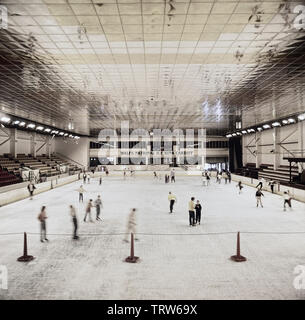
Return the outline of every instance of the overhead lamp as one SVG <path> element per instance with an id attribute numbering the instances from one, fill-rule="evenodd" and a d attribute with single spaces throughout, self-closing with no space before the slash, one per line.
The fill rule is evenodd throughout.
<path id="1" fill-rule="evenodd" d="M 273 122 L 272 125 L 273 127 L 277 127 L 281 126 L 280 122 L 276 121 L 277 122 Z"/>
<path id="2" fill-rule="evenodd" d="M 12 120 L 8 117 L 4 116 L 2 117 L 1 118 L 1 122 L 8 123 Z"/>
<path id="3" fill-rule="evenodd" d="M 262 127 L 257 127 L 257 131 L 261 132 L 263 129 Z"/>
<path id="4" fill-rule="evenodd" d="M 20 122 L 21 121 L 17 120 L 12 123 L 15 125 L 16 125 L 20 123 Z"/>
<path id="5" fill-rule="evenodd" d="M 70 138 L 74 138 L 74 137 L 71 133 L 69 136 Z"/>
<path id="6" fill-rule="evenodd" d="M 290 123 L 295 123 L 297 121 L 293 118 L 289 118 L 288 121 Z"/>
<path id="7" fill-rule="evenodd" d="M 236 134 L 240 136 L 241 134 L 242 136 L 241 132 L 237 132 Z"/>
<path id="8" fill-rule="evenodd" d="M 287 120 L 282 120 L 282 123 L 285 125 L 289 123 L 289 121 Z"/>
<path id="9" fill-rule="evenodd" d="M 32 129 L 35 128 L 35 124 L 31 123 L 30 124 L 29 123 L 27 127 Z"/>
<path id="10" fill-rule="evenodd" d="M 64 134 L 64 132 L 59 132 L 59 135 L 63 136 Z"/>
<path id="11" fill-rule="evenodd" d="M 73 137 L 76 139 L 80 139 L 80 137 L 78 136 Z"/>
<path id="12" fill-rule="evenodd" d="M 240 131 L 243 133 L 241 134 L 247 134 L 247 131 L 245 130 Z"/>
<path id="13" fill-rule="evenodd" d="M 233 136 L 231 134 L 227 134 L 226 136 L 227 138 L 231 138 Z"/>
<path id="14" fill-rule="evenodd" d="M 68 136 L 68 133 L 65 133 L 64 135 L 65 137 Z"/>
<path id="15" fill-rule="evenodd" d="M 305 120 L 305 113 L 298 115 L 298 119 L 301 121 Z"/>
<path id="16" fill-rule="evenodd" d="M 25 126 L 26 123 L 22 121 L 22 122 L 19 123 L 19 126 L 23 127 L 21 126 Z"/>
<path id="17" fill-rule="evenodd" d="M 35 129 L 40 131 L 44 129 L 44 127 L 43 126 L 39 126 Z"/>
<path id="18" fill-rule="evenodd" d="M 51 129 L 49 128 L 47 128 L 43 131 L 47 132 L 51 132 Z"/>
<path id="19" fill-rule="evenodd" d="M 264 129 L 269 129 L 270 127 L 270 125 L 268 124 L 266 124 L 264 125 L 263 126 Z"/>
<path id="20" fill-rule="evenodd" d="M 236 133 L 233 133 L 232 136 L 236 136 Z"/>

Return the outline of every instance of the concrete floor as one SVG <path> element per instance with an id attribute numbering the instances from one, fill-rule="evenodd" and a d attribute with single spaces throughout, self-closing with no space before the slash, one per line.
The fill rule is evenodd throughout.
<path id="1" fill-rule="evenodd" d="M 264 208 L 256 208 L 254 188 L 245 187 L 243 194 L 239 195 L 235 183 L 218 185 L 213 180 L 210 187 L 202 187 L 200 177 L 178 177 L 176 184 L 165 185 L 163 181 L 154 180 L 149 176 L 124 179 L 110 176 L 99 186 L 97 180 L 92 180 L 90 185 L 85 185 L 86 192 L 84 204 L 79 204 L 76 190 L 81 183 L 76 182 L 36 196 L 32 201 L 28 199 L 0 208 L 0 234 L 18 232 L 39 233 L 37 216 L 41 206 L 46 205 L 49 218 L 47 222 L 50 243 L 39 243 L 39 235 L 28 234 L 29 253 L 37 258 L 31 263 L 21 263 L 16 261 L 23 251 L 23 235 L 0 235 L 0 264 L 8 268 L 8 290 L 0 290 L 0 299 L 305 299 L 305 290 L 296 290 L 293 285 L 295 266 L 305 264 L 305 203 L 293 201 L 293 211 L 282 212 L 282 197 L 265 192 Z M 113 235 L 125 232 L 128 213 L 131 207 L 138 208 L 138 230 L 140 239 L 135 245 L 135 252 L 142 260 L 136 264 L 129 264 L 122 261 L 129 255 L 130 244 L 122 242 L 123 235 Z M 104 207 L 102 214 L 103 221 L 91 223 L 82 221 L 85 204 L 90 197 L 95 199 L 99 193 L 103 197 Z M 189 227 L 187 202 L 192 195 L 202 202 L 204 220 L 201 226 Z M 229 259 L 236 251 L 236 231 L 261 232 L 304 232 L 299 234 L 283 234 L 241 233 L 241 252 L 249 261 L 242 263 L 235 263 Z M 74 242 L 71 238 L 72 225 L 68 208 L 68 204 L 75 204 L 78 209 L 80 240 Z M 174 214 L 168 214 L 168 191 L 174 192 L 178 199 Z M 224 233 L 220 234 L 200 235 L 206 233 Z"/>

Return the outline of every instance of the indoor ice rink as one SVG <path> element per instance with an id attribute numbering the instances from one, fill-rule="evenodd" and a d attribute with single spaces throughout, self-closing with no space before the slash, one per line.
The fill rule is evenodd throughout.
<path id="1" fill-rule="evenodd" d="M 272 0 L 0 0 L 0 300 L 189 300 L 305 300 L 305 1 Z"/>

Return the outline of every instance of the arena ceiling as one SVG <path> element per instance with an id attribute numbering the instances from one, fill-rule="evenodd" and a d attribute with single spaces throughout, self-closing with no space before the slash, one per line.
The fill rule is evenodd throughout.
<path id="1" fill-rule="evenodd" d="M 97 135 L 101 128 L 119 128 L 122 120 L 130 120 L 130 128 L 207 128 L 211 134 L 223 134 L 234 127 L 236 121 L 242 120 L 245 126 L 304 110 L 304 95 L 305 37 L 302 1 L 188 0 L 0 0 L 2 11 L 8 10 L 8 28 L 0 29 L 0 107 L 3 112 L 83 134 Z"/>

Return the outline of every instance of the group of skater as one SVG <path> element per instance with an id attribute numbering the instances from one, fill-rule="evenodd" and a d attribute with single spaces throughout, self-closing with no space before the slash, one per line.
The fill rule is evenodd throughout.
<path id="1" fill-rule="evenodd" d="M 176 181 L 176 174 L 175 169 L 173 169 L 169 172 L 171 173 L 165 173 L 164 177 L 164 181 L 166 185 L 168 183 L 172 182 L 170 183 L 175 183 Z M 158 174 L 155 170 L 153 173 L 154 177 L 154 179 L 162 180 L 161 179 L 161 173 Z"/>
<path id="2" fill-rule="evenodd" d="M 264 197 L 264 195 L 262 191 L 264 185 L 262 184 L 266 181 L 263 179 L 261 179 L 255 188 L 256 188 L 255 194 L 256 202 L 256 207 L 260 207 L 263 208 L 262 197 Z M 291 200 L 292 202 L 292 196 L 289 190 L 285 191 L 282 196 L 283 198 L 283 210 L 286 211 L 286 206 L 287 204 L 290 209 L 292 209 Z M 267 185 L 271 187 L 270 188 L 273 195 L 274 192 L 274 188 L 277 183 L 273 180 L 270 180 Z M 239 190 L 239 194 L 241 194 L 244 187 L 241 182 L 240 180 L 236 186 Z"/>

